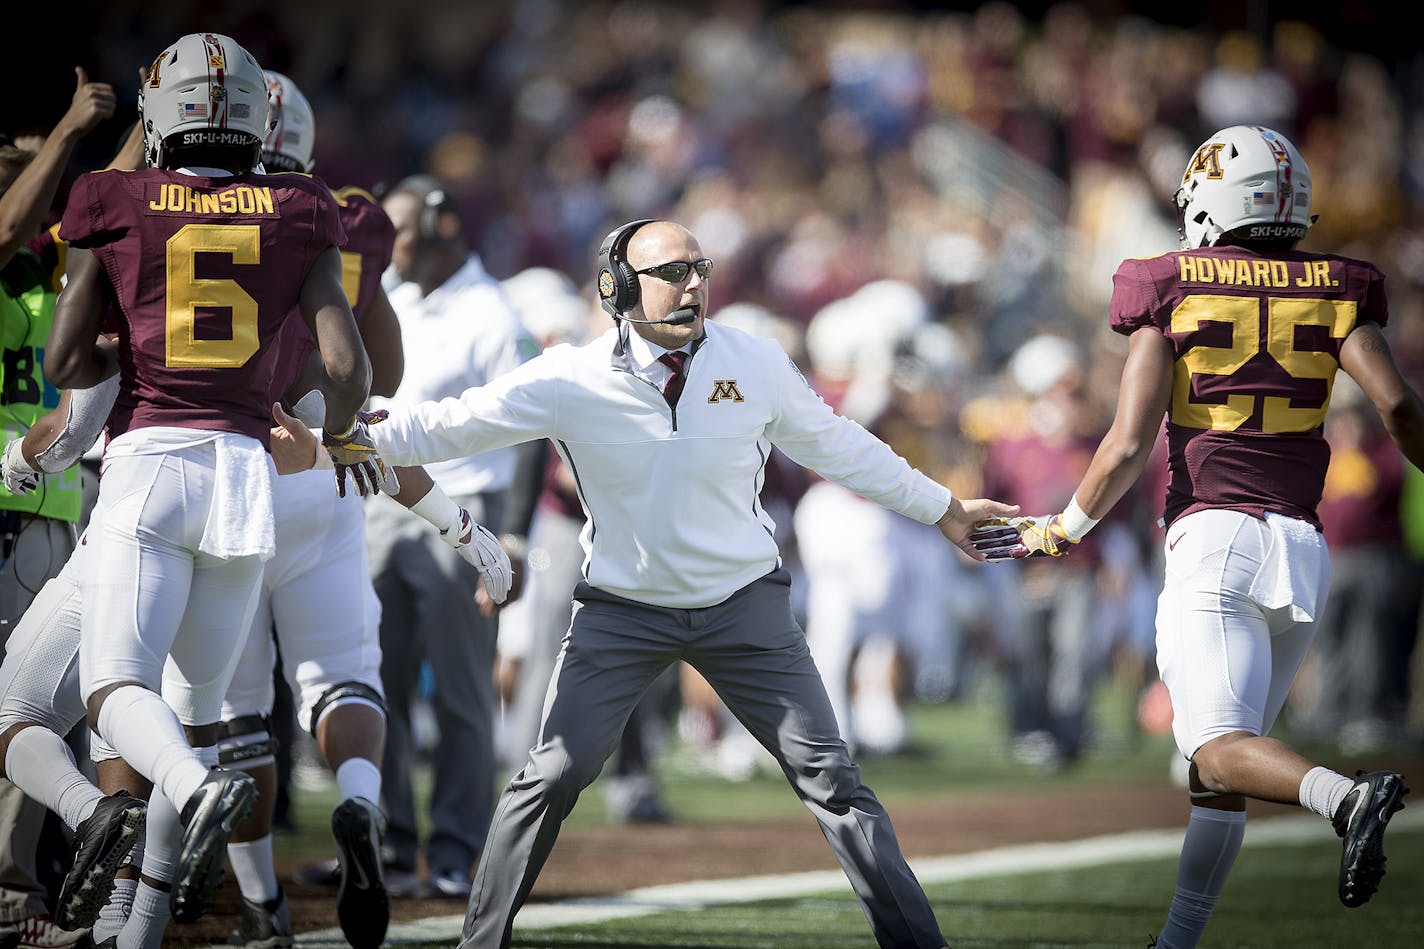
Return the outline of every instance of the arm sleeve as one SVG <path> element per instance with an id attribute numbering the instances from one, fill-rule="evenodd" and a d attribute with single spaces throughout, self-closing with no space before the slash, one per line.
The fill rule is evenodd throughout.
<path id="1" fill-rule="evenodd" d="M 808 384 L 785 354 L 783 365 L 778 371 L 779 408 L 767 430 L 768 438 L 791 459 L 823 477 L 889 509 L 927 524 L 936 522 L 945 512 L 952 498 L 950 490 L 916 470 L 888 446 L 857 423 L 835 413 Z"/>
<path id="2" fill-rule="evenodd" d="M 43 473 L 55 473 L 65 471 L 77 462 L 93 446 L 100 436 L 119 391 L 120 376 L 116 373 L 92 387 L 70 391 L 69 414 L 64 428 L 52 444 L 34 455 Z"/>
<path id="3" fill-rule="evenodd" d="M 465 457 L 539 438 L 556 437 L 558 386 L 557 367 L 551 366 L 547 357 L 542 356 L 521 365 L 484 386 L 467 389 L 459 396 L 395 409 L 387 420 L 370 428 L 375 445 L 388 463 L 405 467 Z"/>

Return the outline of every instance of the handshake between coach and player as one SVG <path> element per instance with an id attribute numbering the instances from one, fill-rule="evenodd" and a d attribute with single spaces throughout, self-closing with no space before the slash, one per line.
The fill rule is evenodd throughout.
<path id="1" fill-rule="evenodd" d="M 987 560 L 991 562 L 1039 556 L 1063 557 L 1069 554 L 1096 521 L 1087 519 L 1077 507 L 1075 502 L 1070 502 L 1069 508 L 1061 514 L 988 518 L 977 523 L 969 538 L 975 549 L 985 553 Z M 1078 527 L 1085 522 L 1087 527 Z"/>

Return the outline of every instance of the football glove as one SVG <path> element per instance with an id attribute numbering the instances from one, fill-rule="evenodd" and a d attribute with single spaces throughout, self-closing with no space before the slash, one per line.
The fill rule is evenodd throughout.
<path id="1" fill-rule="evenodd" d="M 977 549 L 987 550 L 989 560 L 1019 559 L 1039 556 L 1066 557 L 1077 543 L 1069 538 L 1063 530 L 1061 514 L 1027 517 L 993 518 L 982 521 L 970 536 Z M 1011 527 L 1017 532 L 1020 542 L 1016 545 L 1005 544 L 1001 535 L 992 533 L 1004 527 Z M 992 547 L 979 546 L 981 535 L 985 544 Z"/>
<path id="2" fill-rule="evenodd" d="M 340 497 L 346 497 L 346 481 L 348 472 L 355 483 L 357 493 L 363 497 L 378 493 L 383 487 L 390 496 L 401 491 L 396 474 L 380 456 L 370 435 L 369 427 L 387 418 L 389 414 L 385 409 L 373 412 L 359 411 L 349 431 L 339 435 L 324 431 L 322 442 L 333 462 Z"/>
<path id="3" fill-rule="evenodd" d="M 513 574 L 511 561 L 496 537 L 484 527 L 473 521 L 469 514 L 464 508 L 460 508 L 458 522 L 439 532 L 442 539 L 455 548 L 459 555 L 479 571 L 484 581 L 486 590 L 496 603 L 504 603 L 512 586 Z"/>
<path id="4" fill-rule="evenodd" d="M 3 484 L 13 495 L 22 496 L 31 493 L 38 485 L 41 477 L 40 473 L 33 470 L 25 460 L 21 448 L 22 437 L 16 437 L 8 441 L 3 452 L 3 460 L 0 464 L 3 468 Z"/>
<path id="5" fill-rule="evenodd" d="M 1029 555 L 1024 546 L 1018 530 L 1003 518 L 991 518 L 976 523 L 969 535 L 969 541 L 977 551 L 984 553 L 988 561 L 997 561 L 1020 558 Z"/>

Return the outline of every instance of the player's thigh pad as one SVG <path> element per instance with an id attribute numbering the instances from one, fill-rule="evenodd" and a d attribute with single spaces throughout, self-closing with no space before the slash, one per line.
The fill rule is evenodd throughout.
<path id="1" fill-rule="evenodd" d="M 0 731 L 20 722 L 32 722 L 49 728 L 57 734 L 64 735 L 86 714 L 80 694 L 79 669 L 81 599 L 78 575 L 87 547 L 78 547 L 59 574 L 45 583 L 11 634 L 5 648 L 4 662 L 0 666 Z"/>
<path id="2" fill-rule="evenodd" d="M 334 684 L 358 682 L 381 692 L 379 631 L 380 604 L 372 586 L 366 548 L 366 524 L 360 501 L 336 498 L 328 473 L 316 473 L 317 479 L 304 476 L 297 489 L 280 491 L 275 500 L 284 527 L 278 538 L 277 570 L 269 569 L 268 597 L 286 672 L 298 704 L 298 721 L 309 731 L 313 706 Z M 294 523 L 306 523 L 301 536 L 287 536 L 285 511 Z"/>
<path id="3" fill-rule="evenodd" d="M 273 626 L 268 593 L 264 590 L 259 594 L 253 620 L 223 700 L 221 716 L 223 722 L 250 715 L 269 716 L 275 701 L 274 670 L 276 658 L 276 646 L 273 635 Z"/>
<path id="4" fill-rule="evenodd" d="M 80 578 L 85 606 L 82 617 L 81 686 L 85 699 L 102 686 L 133 680 L 155 690 L 160 686 L 163 666 L 183 617 L 193 573 L 193 557 L 208 509 L 187 494 L 212 480 L 197 474 L 195 482 L 187 480 L 181 459 L 166 454 L 122 455 L 106 462 L 101 480 L 99 504 L 106 511 L 100 523 L 88 530 L 89 563 Z"/>
<path id="5" fill-rule="evenodd" d="M 1157 611 L 1157 658 L 1159 671 L 1172 699 L 1174 736 L 1182 753 L 1189 758 L 1203 743 L 1235 730 L 1262 735 L 1272 676 L 1269 622 L 1265 612 L 1248 594 L 1269 550 L 1269 533 L 1263 521 L 1239 512 L 1211 510 L 1194 513 L 1175 521 L 1167 532 L 1165 577 Z"/>

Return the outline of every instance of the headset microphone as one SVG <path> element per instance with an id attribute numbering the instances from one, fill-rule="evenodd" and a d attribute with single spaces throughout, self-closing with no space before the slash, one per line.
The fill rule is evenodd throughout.
<path id="1" fill-rule="evenodd" d="M 696 311 L 689 307 L 684 307 L 669 314 L 666 318 L 658 320 L 649 320 L 637 319 L 621 314 L 616 318 L 630 322 L 651 325 L 684 325 L 693 323 L 696 319 Z"/>

